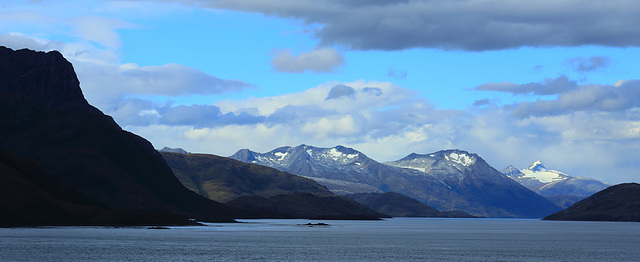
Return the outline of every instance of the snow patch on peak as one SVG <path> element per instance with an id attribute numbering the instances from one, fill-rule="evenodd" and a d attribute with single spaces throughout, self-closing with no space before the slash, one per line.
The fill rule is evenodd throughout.
<path id="1" fill-rule="evenodd" d="M 472 156 L 469 156 L 465 154 L 464 153 L 460 154 L 454 152 L 447 155 L 445 155 L 445 160 L 460 164 L 467 167 L 472 165 L 476 162 L 476 158 Z"/>
<path id="2" fill-rule="evenodd" d="M 540 170 L 524 169 L 520 171 L 525 175 L 523 177 L 527 178 L 527 177 L 535 179 L 543 183 L 549 183 L 562 180 L 569 178 L 569 176 L 561 172 L 553 170 L 545 170 L 547 169 Z"/>
<path id="3" fill-rule="evenodd" d="M 345 154 L 341 152 L 335 148 L 331 148 L 328 152 L 329 156 L 335 160 L 337 160 L 343 158 L 352 159 L 358 156 L 358 154 Z"/>
<path id="4" fill-rule="evenodd" d="M 288 152 L 283 152 L 285 153 L 279 152 L 277 152 L 273 154 L 277 157 L 279 157 L 278 161 L 282 161 L 288 154 Z"/>

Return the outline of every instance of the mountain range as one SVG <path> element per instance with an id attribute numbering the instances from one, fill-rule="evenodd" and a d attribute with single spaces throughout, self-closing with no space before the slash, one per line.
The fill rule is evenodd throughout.
<path id="1" fill-rule="evenodd" d="M 237 218 L 291 218 L 360 219 L 375 219 L 389 216 L 367 207 L 348 198 L 335 195 L 325 187 L 310 179 L 297 176 L 269 167 L 241 162 L 233 159 L 207 154 L 192 154 L 180 149 L 170 149 L 164 148 L 160 152 L 174 172 L 177 178 L 189 189 L 207 198 L 225 203 L 230 206 L 253 211 Z"/>
<path id="2" fill-rule="evenodd" d="M 580 200 L 585 198 L 610 186 L 611 185 L 595 179 L 583 177 L 571 176 L 559 171 L 547 169 L 540 160 L 533 162 L 527 169 L 520 169 L 510 166 L 500 171 L 502 173 L 523 185 L 533 191 L 549 199 L 560 207 L 565 208 Z"/>
<path id="3" fill-rule="evenodd" d="M 380 163 L 353 149 L 341 146 L 329 148 L 321 148 L 305 145 L 294 147 L 281 147 L 266 153 L 259 153 L 244 149 L 229 157 L 245 162 L 269 166 L 290 173 L 310 178 L 339 194 L 396 192 L 418 200 L 441 211 L 461 210 L 475 216 L 490 217 L 543 217 L 561 209 L 545 198 L 524 187 L 491 167 L 477 155 L 459 150 L 447 150 L 425 155 L 413 154 L 397 161 Z"/>
<path id="4" fill-rule="evenodd" d="M 203 154 L 191 154 L 184 150 L 168 148 L 161 154 L 145 139 L 120 128 L 111 117 L 104 114 L 85 100 L 72 65 L 57 51 L 41 52 L 0 47 L 0 127 L 0 226 L 73 225 L 192 225 L 195 220 L 213 222 L 234 222 L 234 218 L 314 218 L 337 219 L 377 219 L 390 213 L 396 216 L 417 216 L 462 217 L 477 216 L 500 217 L 542 217 L 559 210 L 558 206 L 492 168 L 478 155 L 459 150 L 446 150 L 424 155 L 414 153 L 397 161 L 380 163 L 353 149 L 344 147 L 318 148 L 310 146 L 284 147 L 262 154 L 245 149 L 228 158 Z M 615 187 L 616 191 L 604 190 L 567 208 L 572 212 L 583 213 L 605 207 L 597 216 L 602 217 L 614 213 L 618 214 L 606 220 L 627 219 L 637 214 L 636 185 Z M 582 180 L 554 171 L 547 171 L 541 163 L 518 175 L 512 166 L 508 171 L 516 178 L 549 192 L 563 183 L 573 185 Z M 607 200 L 615 205 L 606 207 Z"/>

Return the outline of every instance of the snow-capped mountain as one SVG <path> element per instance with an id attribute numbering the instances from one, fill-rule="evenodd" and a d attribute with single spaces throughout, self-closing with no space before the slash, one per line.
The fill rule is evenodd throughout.
<path id="1" fill-rule="evenodd" d="M 448 150 L 425 155 L 412 154 L 400 160 L 383 164 L 372 160 L 362 153 L 350 148 L 339 146 L 331 148 L 318 148 L 305 145 L 294 147 L 282 147 L 263 154 L 244 149 L 230 157 L 241 161 L 269 166 L 283 171 L 313 179 L 339 194 L 375 192 L 397 192 L 416 199 L 439 210 L 462 210 L 477 216 L 502 217 L 542 217 L 560 209 L 554 204 L 503 175 L 491 167 L 477 155 L 459 150 Z"/>
<path id="2" fill-rule="evenodd" d="M 444 150 L 429 154 L 412 154 L 397 161 L 385 162 L 389 165 L 420 170 L 446 184 L 451 190 L 460 194 L 473 205 L 481 206 L 495 210 L 508 210 L 515 213 L 533 213 L 538 212 L 543 213 L 558 209 L 559 208 L 546 199 L 508 178 L 492 167 L 476 154 L 472 154 L 461 150 Z"/>
<path id="3" fill-rule="evenodd" d="M 263 154 L 244 149 L 239 151 L 230 158 L 245 162 L 258 164 L 273 167 L 280 170 L 305 177 L 311 178 L 324 185 L 337 194 L 346 194 L 376 192 L 380 193 L 385 192 L 388 187 L 382 180 L 402 180 L 406 175 L 404 170 L 387 166 L 374 161 L 362 153 L 350 148 L 339 146 L 331 148 L 319 148 L 306 145 L 301 145 L 296 147 L 281 147 Z"/>
<path id="4" fill-rule="evenodd" d="M 572 176 L 559 171 L 547 169 L 540 160 L 533 162 L 528 168 L 520 170 L 512 166 L 506 168 L 500 171 L 507 176 L 539 194 L 548 198 L 561 207 L 565 208 L 578 201 L 606 188 L 610 185 L 601 181 L 589 178 Z"/>

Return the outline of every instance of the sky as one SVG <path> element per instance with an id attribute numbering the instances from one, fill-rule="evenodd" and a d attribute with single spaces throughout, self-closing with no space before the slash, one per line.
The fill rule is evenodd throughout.
<path id="1" fill-rule="evenodd" d="M 460 149 L 475 153 L 498 170 L 512 165 L 521 169 L 540 159 L 547 168 L 612 183 L 640 182 L 640 25 L 640 2 L 635 0 L 324 0 L 256 0 L 58 1 L 44 0 L 20 1 L 0 1 L 0 45 L 16 49 L 27 48 L 42 51 L 58 50 L 73 64 L 88 102 L 115 119 L 120 126 L 151 141 L 156 148 L 179 147 L 188 151 L 228 156 L 243 148 L 263 153 L 282 146 L 312 145 L 318 147 L 349 146 L 380 162 L 397 160 L 411 153 L 425 154 L 447 149 Z"/>

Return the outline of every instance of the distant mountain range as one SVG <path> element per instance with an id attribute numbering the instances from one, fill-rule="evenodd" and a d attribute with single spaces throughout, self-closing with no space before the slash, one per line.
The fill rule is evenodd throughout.
<path id="1" fill-rule="evenodd" d="M 640 222 L 640 184 L 634 183 L 626 183 L 609 187 L 586 198 L 572 205 L 566 209 L 551 215 L 544 218 L 546 220 L 561 220 L 584 221 L 619 221 Z"/>
<path id="2" fill-rule="evenodd" d="M 165 149 L 160 150 L 162 155 L 174 172 L 177 178 L 188 188 L 207 198 L 225 203 L 231 206 L 252 211 L 253 212 L 236 218 L 298 218 L 315 219 L 319 218 L 332 219 L 376 219 L 380 217 L 388 217 L 388 215 L 377 212 L 347 198 L 335 195 L 325 187 L 312 180 L 280 171 L 270 167 L 246 163 L 229 158 L 206 154 L 189 154 L 172 152 L 187 152 L 180 149 Z"/>
<path id="3" fill-rule="evenodd" d="M 188 154 L 172 152 L 186 152 L 181 149 L 172 149 L 162 148 L 160 152 L 181 182 L 188 188 L 208 198 L 225 203 L 231 206 L 260 212 L 253 217 L 284 218 L 314 218 L 337 219 L 372 219 L 389 216 L 400 217 L 410 216 L 427 217 L 473 217 L 461 211 L 449 212 L 441 212 L 427 205 L 409 197 L 395 193 L 378 194 L 374 193 L 366 193 L 346 196 L 338 196 L 311 179 L 291 174 L 266 166 L 242 162 L 237 160 L 208 154 Z"/>
<path id="4" fill-rule="evenodd" d="M 416 199 L 439 210 L 447 211 L 461 210 L 475 216 L 492 217 L 543 217 L 561 209 L 548 200 L 510 179 L 491 167 L 477 155 L 458 150 L 448 150 L 424 155 L 412 154 L 400 160 L 386 163 L 380 163 L 353 149 L 340 146 L 329 148 L 321 148 L 305 145 L 294 147 L 282 147 L 263 154 L 244 149 L 230 157 L 241 161 L 273 167 L 283 171 L 313 179 L 336 193 L 340 194 L 396 192 Z"/>
<path id="5" fill-rule="evenodd" d="M 610 185 L 601 181 L 589 178 L 572 176 L 566 174 L 559 171 L 547 169 L 540 160 L 533 162 L 527 169 L 517 169 L 516 167 L 510 166 L 500 171 L 502 173 L 523 185 L 533 191 L 541 195 L 546 197 L 562 208 L 566 208 L 574 203 L 606 188 Z"/>

